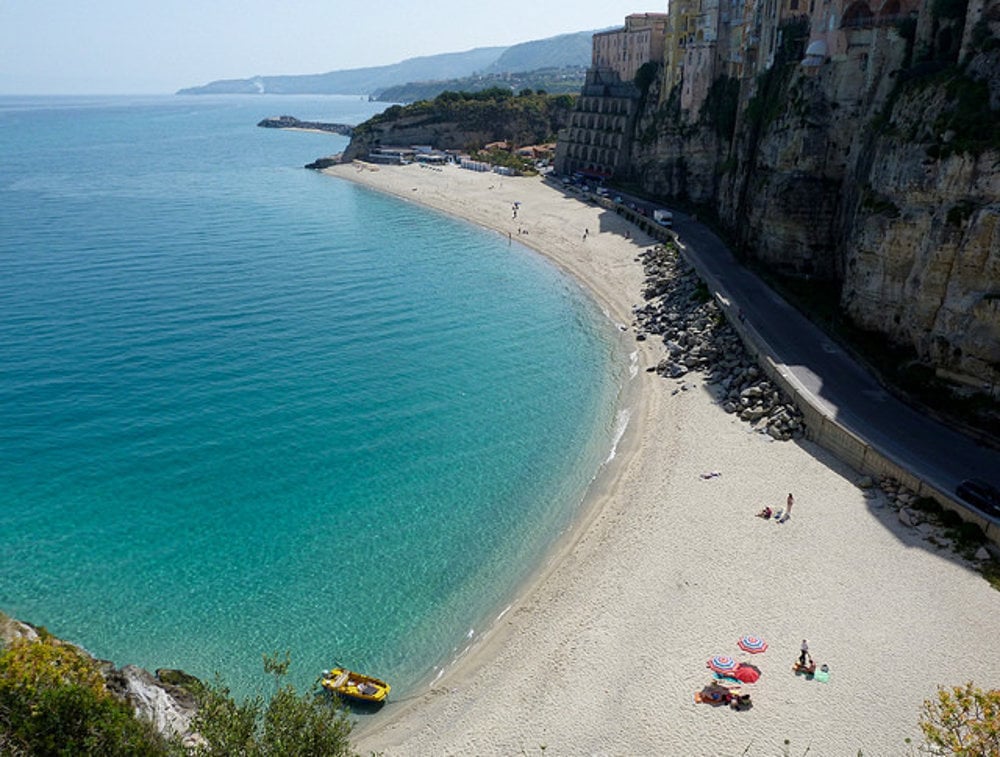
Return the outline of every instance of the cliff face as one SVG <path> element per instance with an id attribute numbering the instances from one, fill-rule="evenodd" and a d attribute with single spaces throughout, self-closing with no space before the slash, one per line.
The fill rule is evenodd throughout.
<path id="1" fill-rule="evenodd" d="M 1000 154 L 997 137 L 1000 129 L 1000 43 L 970 53 L 961 66 L 940 59 L 919 68 L 909 64 L 913 46 L 893 27 L 848 31 L 850 45 L 867 53 L 809 67 L 801 65 L 803 49 L 791 47 L 765 75 L 741 80 L 732 132 L 721 128 L 725 110 L 702 107 L 698 117 L 651 104 L 638 120 L 631 153 L 632 177 L 646 192 L 711 209 L 743 254 L 783 273 L 807 277 L 840 289 L 842 309 L 858 325 L 913 348 L 924 362 L 974 383 L 1000 384 Z"/>
<path id="2" fill-rule="evenodd" d="M 730 134 L 722 133 L 710 124 L 693 122 L 689 114 L 680 109 L 676 91 L 664 103 L 649 100 L 637 116 L 629 159 L 629 179 L 640 185 L 649 194 L 674 198 L 697 205 L 714 203 L 720 190 L 720 167 L 724 165 L 730 149 Z M 661 69 L 648 89 L 655 92 L 661 89 Z"/>
<path id="3" fill-rule="evenodd" d="M 343 155 L 344 161 L 367 157 L 373 147 L 428 145 L 438 149 L 469 150 L 494 142 L 505 141 L 522 146 L 554 141 L 554 135 L 567 124 L 574 99 L 567 95 L 528 94 L 515 96 L 506 91 L 487 90 L 479 93 L 446 93 L 431 101 L 423 101 L 407 106 L 395 106 L 355 128 L 350 142 Z"/>
<path id="4" fill-rule="evenodd" d="M 962 137 L 952 132 L 939 132 L 933 128 L 955 104 L 943 85 L 911 90 L 898 100 L 892 111 L 891 129 L 874 140 L 871 162 L 858 173 L 867 187 L 878 188 L 879 207 L 860 207 L 854 212 L 842 252 L 846 260 L 843 295 L 844 308 L 858 324 L 911 344 L 936 367 L 995 384 L 1000 365 L 1000 151 L 989 149 L 977 154 L 948 147 Z M 916 139 L 898 138 L 916 131 Z M 988 122 L 975 128 L 989 128 Z"/>
<path id="5" fill-rule="evenodd" d="M 375 145 L 394 146 L 429 145 L 446 149 L 464 149 L 469 145 L 480 146 L 503 138 L 494 136 L 494 132 L 484 128 L 476 128 L 456 120 L 441 120 L 429 115 L 405 117 L 393 121 L 374 124 L 369 130 L 361 133 L 356 132 L 343 156 L 346 161 L 365 158 Z"/>

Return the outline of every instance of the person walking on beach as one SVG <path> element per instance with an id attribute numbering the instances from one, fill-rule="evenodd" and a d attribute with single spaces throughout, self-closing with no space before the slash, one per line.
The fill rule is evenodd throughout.
<path id="1" fill-rule="evenodd" d="M 807 658 L 811 659 L 809 655 L 809 649 L 808 645 L 807 640 L 803 639 L 801 644 L 800 651 L 799 662 L 800 666 L 805 667 Z"/>
<path id="2" fill-rule="evenodd" d="M 792 493 L 789 493 L 787 498 L 786 505 L 786 517 L 790 516 L 794 502 L 794 498 Z"/>

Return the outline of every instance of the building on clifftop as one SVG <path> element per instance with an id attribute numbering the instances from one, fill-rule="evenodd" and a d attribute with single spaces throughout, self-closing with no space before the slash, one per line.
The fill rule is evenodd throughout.
<path id="1" fill-rule="evenodd" d="M 560 131 L 555 158 L 555 171 L 562 174 L 578 173 L 600 180 L 608 179 L 625 166 L 628 159 L 628 145 L 641 95 L 633 80 L 641 67 L 649 62 L 662 63 L 668 14 L 644 13 L 629 15 L 623 28 L 593 35 L 592 63 L 568 127 Z"/>
<path id="2" fill-rule="evenodd" d="M 641 66 L 650 61 L 658 63 L 663 59 L 668 17 L 666 13 L 643 13 L 628 15 L 624 28 L 593 34 L 592 68 L 606 68 L 615 71 L 623 82 L 632 82 Z"/>

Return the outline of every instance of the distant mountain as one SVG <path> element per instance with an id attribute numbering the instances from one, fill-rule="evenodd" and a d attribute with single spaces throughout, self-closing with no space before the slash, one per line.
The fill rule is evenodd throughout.
<path id="1" fill-rule="evenodd" d="M 221 80 L 204 85 L 180 90 L 178 94 L 325 94 L 353 95 L 374 93 L 383 88 L 416 79 L 455 78 L 467 76 L 494 63 L 508 48 L 504 47 L 476 48 L 467 52 L 443 54 L 413 58 L 391 65 L 335 71 L 321 74 L 270 76 L 258 76 L 247 79 Z"/>
<path id="2" fill-rule="evenodd" d="M 526 89 L 554 94 L 578 94 L 585 83 L 586 68 L 580 67 L 553 68 L 537 69 L 523 73 L 489 73 L 454 79 L 425 82 L 414 82 L 386 88 L 377 93 L 376 100 L 393 103 L 410 103 L 420 100 L 431 100 L 446 91 L 473 93 L 497 87 L 506 88 L 516 93 Z"/>
<path id="3" fill-rule="evenodd" d="M 592 57 L 592 38 L 596 31 L 585 31 L 517 44 L 505 50 L 493 64 L 481 73 L 501 73 L 528 72 L 544 69 L 553 69 L 577 67 L 589 68 Z"/>
<path id="4" fill-rule="evenodd" d="M 384 89 L 409 83 L 461 79 L 479 73 L 495 74 L 551 68 L 590 66 L 591 56 L 591 39 L 594 32 L 580 32 L 504 47 L 475 48 L 469 51 L 411 58 L 392 65 L 334 71 L 320 74 L 270 76 L 257 76 L 245 79 L 217 80 L 204 85 L 180 89 L 177 94 L 301 94 L 377 95 Z"/>

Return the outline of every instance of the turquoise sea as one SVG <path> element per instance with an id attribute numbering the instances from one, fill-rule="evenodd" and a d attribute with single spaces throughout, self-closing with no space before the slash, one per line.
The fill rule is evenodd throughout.
<path id="1" fill-rule="evenodd" d="M 45 627 L 118 664 L 181 668 L 204 678 L 219 672 L 238 694 L 263 686 L 262 653 L 291 651 L 293 681 L 302 688 L 338 661 L 390 679 L 399 698 L 433 676 L 497 616 L 579 510 L 586 488 L 613 448 L 623 367 L 621 335 L 578 286 L 528 249 L 490 232 L 301 167 L 346 145 L 344 137 L 257 128 L 260 118 L 287 113 L 303 119 L 357 123 L 385 107 L 359 98 L 255 97 L 0 98 L 0 610 Z"/>

